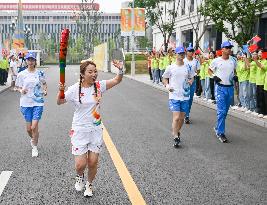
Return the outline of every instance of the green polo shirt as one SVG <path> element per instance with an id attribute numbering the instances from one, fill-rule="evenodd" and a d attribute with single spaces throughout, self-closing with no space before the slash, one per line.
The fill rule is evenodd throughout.
<path id="1" fill-rule="evenodd" d="M 205 70 L 205 77 L 213 78 L 209 73 L 208 71 L 209 69 L 210 64 L 213 59 L 209 59 L 206 63 Z"/>
<path id="2" fill-rule="evenodd" d="M 164 69 L 165 69 L 170 65 L 169 61 L 169 57 L 167 54 L 164 58 Z"/>
<path id="3" fill-rule="evenodd" d="M 0 68 L 5 69 L 3 70 L 8 70 L 9 66 L 8 60 L 6 59 L 2 59 L 0 62 Z"/>
<path id="4" fill-rule="evenodd" d="M 164 70 L 164 57 L 160 57 L 159 60 L 159 68 L 160 70 Z"/>
<path id="5" fill-rule="evenodd" d="M 159 67 L 159 62 L 157 58 L 152 58 L 152 69 L 158 69 Z"/>
<path id="6" fill-rule="evenodd" d="M 256 75 L 258 67 L 256 63 L 254 62 L 256 61 L 252 61 L 250 64 L 250 69 L 249 82 L 252 83 L 256 83 Z"/>
<path id="7" fill-rule="evenodd" d="M 256 74 L 256 85 L 264 85 L 265 77 L 265 73 L 267 69 L 267 61 L 265 60 L 259 60 L 259 64 L 260 63 L 265 67 L 262 69 L 258 67 L 256 68 L 258 68 Z"/>
<path id="8" fill-rule="evenodd" d="M 264 88 L 265 91 L 267 91 L 267 71 L 266 69 L 265 75 Z"/>
<path id="9" fill-rule="evenodd" d="M 237 66 L 236 70 L 239 81 L 239 82 L 243 82 L 249 80 L 250 75 L 250 71 L 249 69 L 245 67 L 245 62 L 241 60 L 239 60 L 237 64 Z"/>
<path id="10" fill-rule="evenodd" d="M 199 71 L 200 80 L 204 80 L 206 76 L 205 73 L 207 65 L 206 63 L 202 63 L 200 67 L 200 73 Z"/>

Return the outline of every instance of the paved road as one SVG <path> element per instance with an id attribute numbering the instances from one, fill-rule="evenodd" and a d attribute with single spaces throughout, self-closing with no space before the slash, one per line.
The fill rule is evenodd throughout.
<path id="1" fill-rule="evenodd" d="M 102 105 L 102 115 L 103 121 L 114 143 L 147 204 L 267 204 L 267 130 L 235 118 L 230 117 L 227 122 L 228 133 L 230 144 L 221 144 L 216 140 L 212 128 L 215 121 L 215 111 L 198 105 L 193 105 L 192 115 L 193 125 L 184 126 L 182 133 L 182 148 L 176 149 L 172 148 L 171 130 L 171 115 L 167 107 L 167 94 L 138 82 L 125 78 L 120 85 L 104 94 Z M 0 204 L 131 204 L 126 192 L 106 147 L 102 151 L 97 178 L 94 185 L 96 194 L 90 199 L 85 199 L 79 194 L 74 192 L 74 181 L 75 175 L 68 134 L 72 118 L 72 108 L 68 105 L 60 107 L 55 104 L 56 92 L 58 77 L 58 67 L 51 67 L 46 71 L 48 80 L 49 92 L 41 125 L 40 156 L 36 159 L 31 159 L 31 148 L 24 127 L 23 119 L 18 110 L 19 100 L 18 94 L 7 91 L 0 95 L 0 126 L 1 130 L 0 139 L 0 171 L 13 171 L 11 176 L 0 198 Z M 68 84 L 74 83 L 78 78 L 78 67 L 72 66 L 67 69 L 67 76 Z M 101 73 L 98 79 L 109 79 L 114 75 L 106 73 Z"/>

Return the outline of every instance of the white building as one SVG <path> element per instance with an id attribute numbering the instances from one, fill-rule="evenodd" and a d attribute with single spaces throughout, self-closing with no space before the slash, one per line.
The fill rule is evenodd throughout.
<path id="1" fill-rule="evenodd" d="M 192 21 L 196 24 L 198 22 L 198 18 L 196 12 L 198 5 L 200 5 L 201 0 L 180 0 L 180 6 L 173 33 L 171 38 L 175 39 L 177 46 L 177 44 L 186 46 L 190 43 L 194 43 L 196 39 L 196 36 L 192 28 L 193 28 L 189 18 L 190 15 Z M 200 46 L 202 50 L 207 51 L 209 46 L 211 50 L 220 49 L 221 42 L 227 40 L 227 39 L 223 33 L 217 31 L 212 21 L 210 21 L 207 29 L 204 35 L 200 41 Z M 259 43 L 261 48 L 267 48 L 267 11 L 264 11 L 255 28 L 255 33 L 262 37 L 262 41 Z M 155 25 L 153 28 L 153 45 L 157 50 L 160 49 L 164 41 L 161 32 Z M 198 33 L 201 34 L 204 26 L 203 21 L 203 16 L 199 22 L 200 22 L 199 26 L 200 28 Z M 163 2 L 161 4 L 161 8 L 164 9 L 165 7 L 170 8 L 170 4 Z M 169 20 L 169 16 L 163 16 L 163 19 Z M 237 50 L 237 46 L 235 43 L 235 50 Z M 178 0 L 175 1 L 178 2 Z"/>
<path id="2" fill-rule="evenodd" d="M 79 12 L 80 8 L 80 3 L 22 3 L 22 9 L 23 19 L 25 27 L 31 28 L 32 36 L 30 37 L 31 45 L 31 49 L 41 49 L 38 44 L 38 41 L 41 34 L 46 34 L 47 38 L 51 38 L 55 39 L 55 45 L 59 45 L 60 37 L 62 28 L 69 28 L 71 33 L 70 34 L 74 40 L 82 33 L 79 30 L 77 23 L 75 13 Z M 118 34 L 120 36 L 120 13 L 102 13 L 101 16 L 102 23 L 95 37 L 97 37 L 100 41 L 105 42 L 110 38 L 116 38 Z M 14 3 L 0 3 L 0 23 L 1 39 L 2 43 L 5 39 L 11 39 L 12 31 L 10 26 L 13 20 L 17 17 L 18 13 L 18 4 Z M 84 31 L 88 31 L 90 24 L 84 22 L 80 28 Z M 99 10 L 100 4 L 94 4 L 92 8 Z"/>

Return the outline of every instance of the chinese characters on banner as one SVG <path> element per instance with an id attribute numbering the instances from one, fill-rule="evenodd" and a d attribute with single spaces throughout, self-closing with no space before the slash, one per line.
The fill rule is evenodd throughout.
<path id="1" fill-rule="evenodd" d="M 15 31 L 13 35 L 13 41 L 12 48 L 16 50 L 17 52 L 25 49 L 24 32 L 23 16 L 22 13 L 22 5 L 21 0 L 19 0 L 18 9 L 18 20 Z"/>
<path id="2" fill-rule="evenodd" d="M 124 8 L 126 9 L 121 9 L 121 36 L 131 36 L 132 34 L 132 8 Z M 135 36 L 145 36 L 145 9 L 143 8 L 135 8 L 134 11 L 134 17 L 135 19 L 134 24 L 135 22 L 134 28 Z"/>

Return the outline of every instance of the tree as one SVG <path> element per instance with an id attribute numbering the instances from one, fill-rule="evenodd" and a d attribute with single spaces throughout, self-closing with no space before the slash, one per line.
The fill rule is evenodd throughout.
<path id="1" fill-rule="evenodd" d="M 215 24 L 215 27 L 226 35 L 226 37 L 238 43 L 239 46 L 241 46 L 248 41 L 253 37 L 254 33 L 255 24 L 260 14 L 267 5 L 267 0 L 233 0 L 229 1 L 221 0 L 203 0 L 205 5 L 206 6 L 202 6 L 200 10 L 203 15 L 207 17 L 210 17 Z"/>
<path id="2" fill-rule="evenodd" d="M 201 8 L 205 8 L 206 5 L 204 3 L 205 1 L 198 0 L 197 2 L 196 0 L 197 6 L 195 7 L 197 7 L 195 12 L 191 12 L 195 9 L 191 7 L 195 5 L 189 4 L 188 5 L 188 15 L 190 23 L 192 27 L 192 29 L 195 34 L 195 41 L 194 48 L 196 49 L 200 48 L 200 44 L 199 46 L 200 41 L 204 35 L 208 27 L 208 25 L 210 21 L 210 17 L 206 16 L 203 16 L 201 12 Z M 203 25 L 201 33 L 199 32 L 200 30 L 200 26 Z"/>
<path id="3" fill-rule="evenodd" d="M 95 47 L 101 44 L 101 40 L 97 37 L 93 37 L 92 43 L 93 47 Z"/>
<path id="4" fill-rule="evenodd" d="M 180 5 L 180 0 L 162 0 L 164 1 L 158 0 L 135 0 L 135 7 L 145 8 L 146 10 L 146 16 L 148 20 L 150 25 L 154 25 L 159 29 L 163 36 L 164 40 L 163 44 L 164 46 L 165 51 L 167 51 L 170 38 L 173 33 L 176 19 L 177 18 Z"/>
<path id="5" fill-rule="evenodd" d="M 84 49 L 85 41 L 83 37 L 81 36 L 76 39 L 75 44 L 73 39 L 69 39 L 72 41 L 69 41 L 68 55 L 67 60 L 71 61 L 73 63 L 79 63 L 82 59 L 86 58 Z M 72 42 L 71 44 L 69 43 Z"/>
<path id="6" fill-rule="evenodd" d="M 84 37 L 84 40 L 89 43 L 84 44 L 85 48 L 83 48 L 87 51 L 87 55 L 90 55 L 92 53 L 94 46 L 94 42 L 97 35 L 98 34 L 103 21 L 101 17 L 102 13 L 103 12 L 98 11 L 96 7 L 94 7 L 95 0 L 81 0 L 79 13 L 75 13 L 77 20 L 76 19 L 78 32 L 79 33 Z"/>
<path id="7" fill-rule="evenodd" d="M 152 47 L 152 46 L 149 41 L 149 39 L 145 36 L 139 36 L 141 37 L 137 37 L 137 40 L 140 47 L 141 48 L 146 49 L 144 48 Z"/>
<path id="8" fill-rule="evenodd" d="M 38 36 L 40 36 L 38 40 L 38 43 L 43 50 L 44 48 L 45 53 L 48 53 L 49 56 L 52 56 L 53 55 L 55 50 L 53 50 L 54 48 L 54 42 L 52 38 L 51 36 L 51 38 L 47 38 L 47 35 L 43 33 Z"/>

